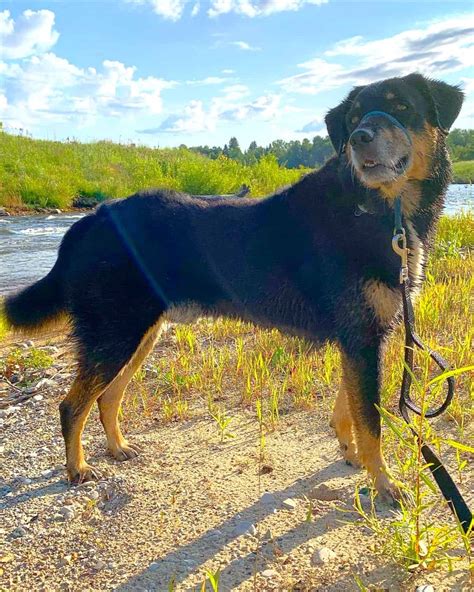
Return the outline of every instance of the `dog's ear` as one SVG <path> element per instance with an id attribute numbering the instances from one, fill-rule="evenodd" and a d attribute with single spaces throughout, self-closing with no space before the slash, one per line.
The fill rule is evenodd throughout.
<path id="1" fill-rule="evenodd" d="M 428 80 L 428 86 L 436 108 L 439 127 L 447 132 L 450 129 L 460 112 L 464 98 L 464 94 L 458 87 L 436 80 Z"/>
<path id="2" fill-rule="evenodd" d="M 436 126 L 447 132 L 450 128 L 459 114 L 464 98 L 464 94 L 459 87 L 448 84 L 444 82 L 427 78 L 419 73 L 411 74 L 406 77 L 407 82 L 415 83 L 417 87 L 430 101 L 433 108 Z"/>
<path id="3" fill-rule="evenodd" d="M 329 137 L 337 154 L 340 155 L 344 152 L 345 146 L 348 139 L 348 130 L 346 124 L 346 115 L 350 108 L 356 95 L 365 87 L 361 86 L 359 87 L 355 87 L 342 102 L 342 103 L 328 112 L 325 118 L 325 122 L 327 127 Z"/>

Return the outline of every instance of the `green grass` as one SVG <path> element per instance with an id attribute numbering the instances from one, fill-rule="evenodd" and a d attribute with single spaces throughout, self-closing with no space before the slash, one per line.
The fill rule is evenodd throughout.
<path id="1" fill-rule="evenodd" d="M 453 163 L 453 179 L 455 183 L 466 183 L 466 184 L 474 182 L 474 161 L 461 161 Z"/>
<path id="2" fill-rule="evenodd" d="M 72 142 L 67 143 L 39 140 L 10 135 L 0 131 L 0 205 L 9 207 L 22 206 L 69 208 L 76 196 L 94 197 L 99 200 L 126 196 L 141 189 L 160 186 L 197 194 L 233 193 L 244 183 L 250 187 L 253 196 L 265 195 L 284 185 L 295 182 L 302 174 L 302 170 L 291 170 L 280 167 L 273 156 L 267 156 L 255 165 L 248 166 L 223 157 L 216 160 L 211 160 L 183 148 L 169 149 L 155 149 L 142 146 L 116 144 L 105 141 L 87 144 Z"/>

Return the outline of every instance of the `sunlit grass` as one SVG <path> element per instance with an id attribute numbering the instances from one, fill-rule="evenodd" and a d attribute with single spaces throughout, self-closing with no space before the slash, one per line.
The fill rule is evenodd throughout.
<path id="1" fill-rule="evenodd" d="M 295 182 L 302 174 L 303 170 L 291 170 L 279 166 L 275 158 L 270 155 L 250 167 L 224 157 L 212 160 L 184 148 L 168 149 L 157 149 L 141 146 L 120 144 L 104 141 L 86 144 L 75 142 L 54 142 L 10 135 L 0 131 L 0 205 L 15 207 L 23 205 L 66 208 L 71 206 L 76 196 L 93 197 L 99 200 L 124 197 L 143 189 L 155 187 L 164 187 L 179 190 L 193 194 L 223 194 L 236 192 L 244 182 L 250 187 L 252 196 L 263 196 L 282 186 Z"/>

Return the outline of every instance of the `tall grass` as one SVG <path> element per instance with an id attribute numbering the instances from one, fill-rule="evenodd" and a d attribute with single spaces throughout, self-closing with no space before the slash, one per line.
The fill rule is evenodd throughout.
<path id="1" fill-rule="evenodd" d="M 253 196 L 265 195 L 279 187 L 296 181 L 302 174 L 302 170 L 291 170 L 280 167 L 272 155 L 265 157 L 257 164 L 248 166 L 224 157 L 212 160 L 184 148 L 168 149 L 157 149 L 141 146 L 125 145 L 104 141 L 88 144 L 39 140 L 10 135 L 0 131 L 0 206 L 28 206 L 69 208 L 76 197 L 82 196 L 100 199 L 123 197 L 141 189 L 160 186 L 197 194 L 233 193 L 244 183 L 250 187 Z"/>
<path id="2" fill-rule="evenodd" d="M 470 183 L 474 182 L 474 161 L 461 161 L 453 163 L 453 178 L 455 183 Z"/>

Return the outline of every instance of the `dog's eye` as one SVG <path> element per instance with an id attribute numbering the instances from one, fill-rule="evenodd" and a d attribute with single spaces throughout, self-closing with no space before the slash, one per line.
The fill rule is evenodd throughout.
<path id="1" fill-rule="evenodd" d="M 403 111 L 408 109 L 408 106 L 402 103 L 398 104 L 397 103 L 396 109 L 400 111 Z"/>
<path id="2" fill-rule="evenodd" d="M 358 123 L 359 119 L 359 116 L 353 116 L 351 119 L 351 123 L 354 124 Z"/>

